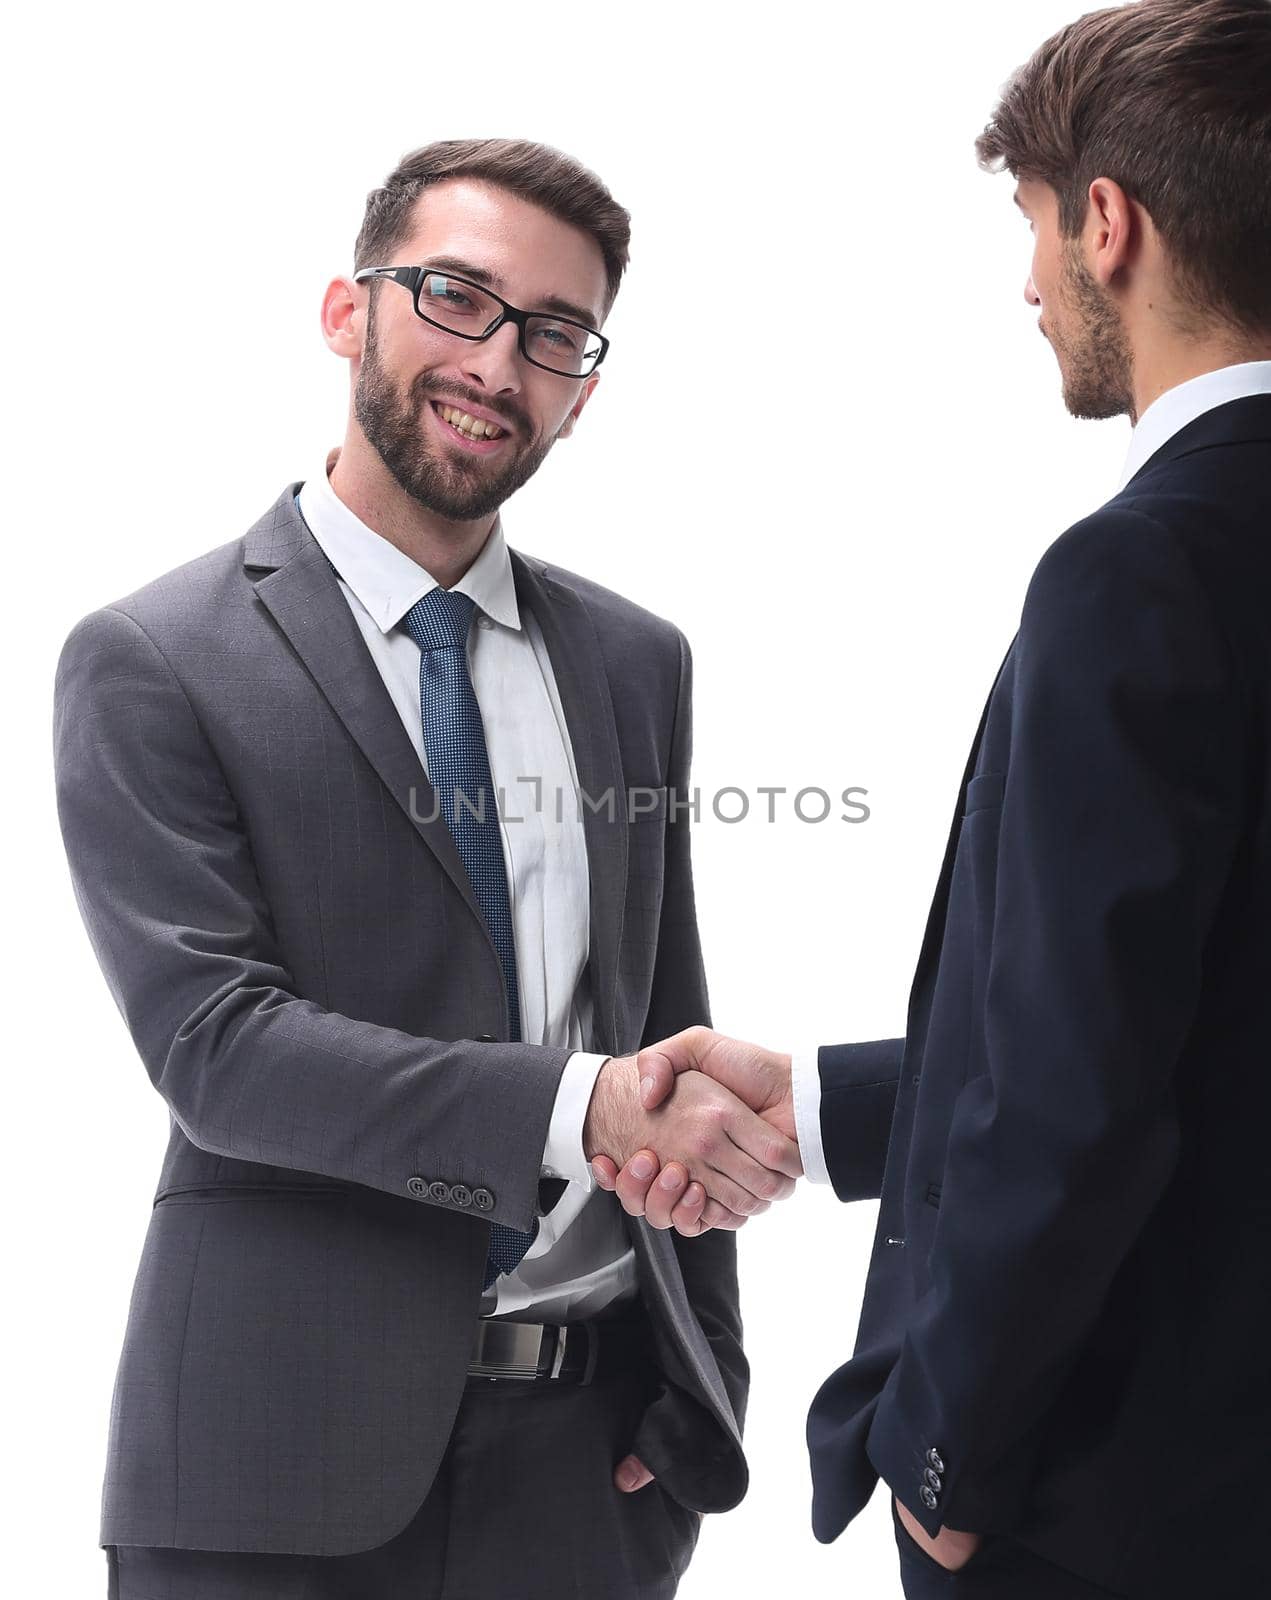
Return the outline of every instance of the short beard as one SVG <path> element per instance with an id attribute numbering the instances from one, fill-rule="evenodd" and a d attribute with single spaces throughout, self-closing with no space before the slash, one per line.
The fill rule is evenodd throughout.
<path id="1" fill-rule="evenodd" d="M 452 522 L 471 522 L 490 516 L 538 470 L 557 436 L 518 447 L 513 439 L 510 458 L 498 469 L 489 468 L 486 457 L 464 458 L 457 450 L 444 457 L 430 446 L 422 411 L 429 402 L 426 374 L 415 379 L 405 397 L 400 397 L 379 358 L 372 304 L 368 309 L 366 343 L 353 396 L 354 413 L 366 438 L 403 491 L 427 510 Z M 528 436 L 528 425 L 518 416 L 516 422 Z"/>
<path id="2" fill-rule="evenodd" d="M 1049 332 L 1060 360 L 1065 408 L 1076 418 L 1099 420 L 1127 414 L 1134 418 L 1133 358 L 1120 313 L 1082 261 L 1078 240 L 1064 241 L 1060 294 L 1069 312 L 1074 334 L 1071 342 L 1057 340 L 1053 324 Z"/>

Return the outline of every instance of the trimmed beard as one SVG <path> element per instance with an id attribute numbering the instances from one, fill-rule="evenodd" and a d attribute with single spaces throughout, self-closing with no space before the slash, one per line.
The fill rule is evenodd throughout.
<path id="1" fill-rule="evenodd" d="M 1049 333 L 1060 362 L 1065 407 L 1076 418 L 1099 420 L 1127 414 L 1134 420 L 1133 357 L 1119 311 L 1084 264 L 1077 239 L 1064 240 L 1060 291 L 1068 315 L 1065 334 L 1057 338 L 1053 322 Z"/>
<path id="2" fill-rule="evenodd" d="M 510 459 L 496 467 L 486 457 L 466 457 L 457 450 L 443 455 L 441 446 L 433 446 L 423 420 L 423 408 L 442 393 L 434 388 L 430 395 L 426 373 L 416 377 L 405 396 L 401 398 L 379 356 L 373 303 L 368 307 L 366 341 L 353 396 L 354 413 L 364 434 L 402 490 L 430 512 L 454 522 L 476 521 L 491 515 L 537 471 L 558 436 L 517 447 L 515 433 L 510 441 Z"/>

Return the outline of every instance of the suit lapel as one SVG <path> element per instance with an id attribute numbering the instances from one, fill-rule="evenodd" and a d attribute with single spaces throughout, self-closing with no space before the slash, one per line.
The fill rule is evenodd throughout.
<path id="1" fill-rule="evenodd" d="M 581 796 L 590 883 L 590 943 L 588 966 L 594 1001 L 598 1047 L 618 1049 L 617 1006 L 618 949 L 625 906 L 628 852 L 625 783 L 613 706 L 602 651 L 591 619 L 576 591 L 553 577 L 550 569 L 512 549 L 511 558 L 519 603 L 530 610 L 539 624 L 554 673 L 574 755 Z"/>
<path id="2" fill-rule="evenodd" d="M 465 868 L 424 771 L 327 560 L 294 505 L 298 482 L 290 484 L 244 538 L 244 561 L 256 591 L 345 727 L 484 928 L 485 924 Z M 616 726 L 604 663 L 594 625 L 575 591 L 553 578 L 546 567 L 510 550 L 519 603 L 531 610 L 540 626 L 556 680 L 574 754 L 581 793 L 590 883 L 590 945 L 588 961 L 599 1043 L 617 1048 L 617 956 L 624 909 L 627 868 L 626 796 Z"/>
<path id="3" fill-rule="evenodd" d="M 245 536 L 244 564 L 252 576 L 258 597 L 276 621 L 342 723 L 484 927 L 483 918 L 464 865 L 421 764 L 327 560 L 296 509 L 292 493 L 301 486 L 295 482 Z"/>
<path id="4" fill-rule="evenodd" d="M 958 798 L 911 988 L 906 1037 L 913 1040 L 924 1035 L 932 996 L 932 982 L 943 938 L 954 862 L 968 783 L 974 774 L 991 704 L 999 681 L 1015 647 L 1016 639 L 1012 638 L 985 702 L 962 777 Z"/>

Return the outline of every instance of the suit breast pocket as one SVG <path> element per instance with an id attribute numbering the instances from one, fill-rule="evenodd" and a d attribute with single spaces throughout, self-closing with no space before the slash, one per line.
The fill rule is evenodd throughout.
<path id="1" fill-rule="evenodd" d="M 639 951 L 639 962 L 651 978 L 664 896 L 668 814 L 668 790 L 664 787 L 633 787 L 628 790 L 627 855 L 627 882 L 622 936 L 631 956 Z"/>
<path id="2" fill-rule="evenodd" d="M 964 818 L 979 810 L 1000 805 L 1004 796 L 1006 773 L 999 771 L 985 771 L 974 776 L 967 784 L 963 808 Z"/>
<path id="3" fill-rule="evenodd" d="M 665 825 L 668 813 L 669 793 L 668 786 L 631 786 L 626 790 L 627 820 L 631 827 L 653 824 Z"/>

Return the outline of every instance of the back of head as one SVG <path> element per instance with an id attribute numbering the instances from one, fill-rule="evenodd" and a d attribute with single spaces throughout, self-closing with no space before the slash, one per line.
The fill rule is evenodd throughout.
<path id="1" fill-rule="evenodd" d="M 1068 238 L 1078 233 L 1086 216 L 1088 187 L 1099 176 L 1115 181 L 1149 213 L 1169 257 L 1181 306 L 1202 318 L 1257 337 L 1271 333 L 1271 0 L 1136 0 L 1085 15 L 1048 39 L 1010 81 L 976 146 L 982 166 L 1050 184 L 1058 196 L 1060 229 Z"/>

